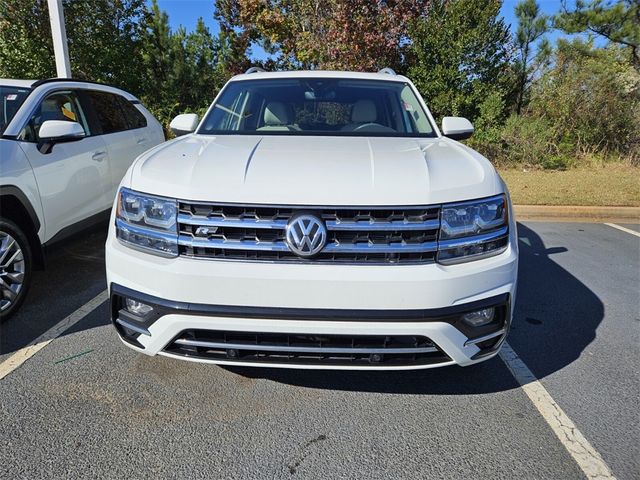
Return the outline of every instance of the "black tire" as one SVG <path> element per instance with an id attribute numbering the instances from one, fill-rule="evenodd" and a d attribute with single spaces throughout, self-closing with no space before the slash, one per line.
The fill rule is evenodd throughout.
<path id="1" fill-rule="evenodd" d="M 8 319 L 19 309 L 27 294 L 32 281 L 33 259 L 31 247 L 27 237 L 17 224 L 6 218 L 0 216 L 0 322 Z M 16 256 L 13 264 L 7 261 Z M 11 244 L 11 240 L 15 241 L 12 247 L 6 249 Z M 21 278 L 21 283 L 15 280 Z"/>

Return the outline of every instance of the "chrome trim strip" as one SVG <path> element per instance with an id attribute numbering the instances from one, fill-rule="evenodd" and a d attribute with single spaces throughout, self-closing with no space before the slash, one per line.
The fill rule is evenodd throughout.
<path id="1" fill-rule="evenodd" d="M 423 243 L 411 244 L 403 243 L 384 245 L 377 245 L 361 243 L 351 244 L 327 244 L 321 252 L 336 253 L 415 253 L 432 252 L 437 250 L 437 242 L 425 242 Z"/>
<path id="2" fill-rule="evenodd" d="M 419 222 L 391 221 L 386 222 L 382 221 L 368 222 L 370 221 L 344 221 L 326 220 L 325 224 L 328 230 L 337 231 L 400 231 L 423 230 L 434 230 L 440 228 L 440 222 L 437 218 Z M 287 226 L 288 220 L 266 220 L 211 218 L 201 215 L 191 215 L 179 212 L 177 220 L 180 224 L 197 226 L 214 227 L 248 228 L 265 229 L 283 229 Z"/>
<path id="3" fill-rule="evenodd" d="M 211 227 L 253 228 L 260 229 L 284 229 L 288 222 L 285 220 L 267 220 L 235 219 L 211 218 L 200 215 L 190 215 L 182 213 L 179 213 L 177 219 L 178 223 L 188 225 Z"/>
<path id="4" fill-rule="evenodd" d="M 261 251 L 281 251 L 286 252 L 290 251 L 288 247 L 283 241 L 279 242 L 260 242 L 253 240 L 229 241 L 218 239 L 201 239 L 193 238 L 187 235 L 180 235 L 178 239 L 178 245 L 196 248 L 208 248 L 221 249 L 238 250 Z"/>
<path id="5" fill-rule="evenodd" d="M 471 345 L 475 345 L 484 341 L 489 340 L 496 337 L 501 336 L 505 334 L 507 330 L 504 328 L 502 329 L 497 331 L 483 336 L 475 339 L 471 339 L 466 341 L 464 345 L 465 347 Z"/>
<path id="6" fill-rule="evenodd" d="M 381 221 L 370 222 L 366 221 L 347 221 L 343 222 L 330 220 L 325 222 L 328 230 L 333 231 L 400 231 L 423 230 L 434 230 L 440 228 L 440 221 L 436 219 L 419 222 L 389 221 L 385 222 Z"/>
<path id="7" fill-rule="evenodd" d="M 137 333 L 147 336 L 151 336 L 151 334 L 148 330 L 144 328 L 131 323 L 118 317 L 115 321 L 119 324 L 126 328 L 136 332 Z"/>
<path id="8" fill-rule="evenodd" d="M 281 352 L 322 353 L 377 353 L 386 354 L 417 353 L 430 353 L 439 351 L 436 347 L 402 348 L 373 348 L 327 347 L 289 346 L 249 344 L 239 343 L 238 344 L 201 341 L 186 339 L 179 339 L 174 342 L 180 345 L 210 348 L 241 350 L 259 350 Z"/>
<path id="9" fill-rule="evenodd" d="M 465 237 L 457 239 L 445 240 L 439 240 L 439 250 L 445 249 L 463 247 L 474 245 L 497 239 L 508 234 L 508 225 L 495 231 L 470 237 Z"/>
<path id="10" fill-rule="evenodd" d="M 197 248 L 207 248 L 237 250 L 262 251 L 273 251 L 290 252 L 289 248 L 284 241 L 274 242 L 260 242 L 253 240 L 233 241 L 229 241 L 218 239 L 201 239 L 193 238 L 187 235 L 180 235 L 178 239 L 178 244 L 182 246 Z M 375 245 L 362 243 L 352 244 L 327 244 L 321 253 L 415 253 L 432 252 L 437 250 L 437 242 L 425 242 L 418 244 L 405 244 Z"/>

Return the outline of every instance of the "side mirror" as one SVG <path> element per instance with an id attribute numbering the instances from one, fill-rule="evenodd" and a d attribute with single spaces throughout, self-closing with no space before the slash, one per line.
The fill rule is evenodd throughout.
<path id="1" fill-rule="evenodd" d="M 474 133 L 474 128 L 470 121 L 462 117 L 444 117 L 442 120 L 442 131 L 443 135 L 455 140 L 461 140 L 469 138 Z"/>
<path id="2" fill-rule="evenodd" d="M 43 123 L 40 128 L 38 134 L 40 139 L 38 147 L 41 153 L 46 154 L 50 153 L 55 144 L 81 140 L 86 135 L 84 129 L 79 123 L 71 121 L 53 120 L 48 120 Z"/>
<path id="3" fill-rule="evenodd" d="M 194 132 L 197 127 L 199 119 L 197 114 L 180 114 L 173 119 L 170 124 L 170 128 L 175 135 L 179 136 Z"/>

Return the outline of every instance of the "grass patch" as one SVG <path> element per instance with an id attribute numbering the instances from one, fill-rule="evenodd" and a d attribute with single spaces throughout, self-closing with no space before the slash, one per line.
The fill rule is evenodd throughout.
<path id="1" fill-rule="evenodd" d="M 499 173 L 508 185 L 513 203 L 520 205 L 574 205 L 597 206 L 640 206 L 640 168 L 624 164 L 608 164 L 602 167 L 583 167 L 560 171 L 538 170 L 525 170 L 521 168 L 511 168 L 499 169 Z"/>

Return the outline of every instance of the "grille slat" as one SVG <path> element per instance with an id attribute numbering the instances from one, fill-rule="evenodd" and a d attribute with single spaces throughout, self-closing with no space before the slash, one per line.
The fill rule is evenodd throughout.
<path id="1" fill-rule="evenodd" d="M 246 205 L 231 205 L 181 202 L 178 216 L 179 230 L 179 243 L 181 255 L 197 258 L 256 261 L 311 263 L 430 263 L 435 259 L 440 222 L 438 206 L 397 208 L 381 207 L 307 207 Z M 285 228 L 290 218 L 299 211 L 311 212 L 323 220 L 327 229 L 327 243 L 321 253 L 311 259 L 304 259 L 291 252 L 285 241 Z"/>
<path id="2" fill-rule="evenodd" d="M 421 336 L 400 335 L 396 336 L 368 335 L 299 334 L 238 332 L 193 329 L 181 332 L 164 350 L 172 354 L 205 359 L 244 362 L 271 363 L 281 363 L 313 365 L 391 366 L 436 364 L 452 360 L 428 338 Z"/>

